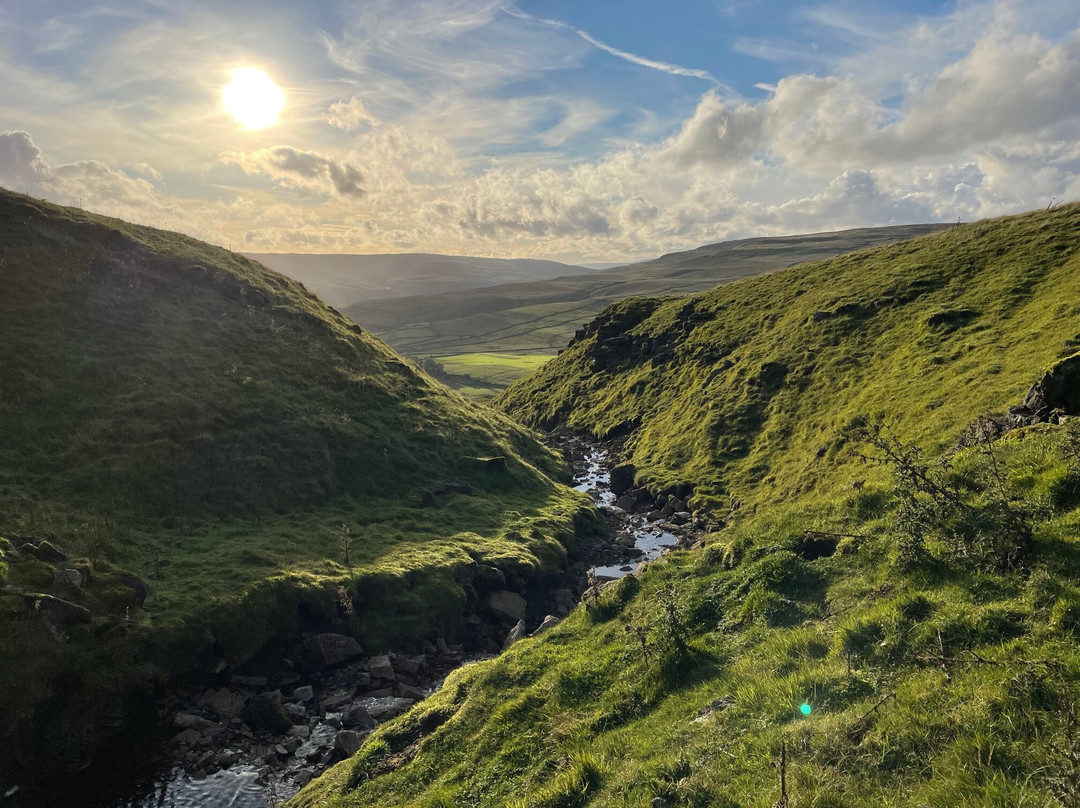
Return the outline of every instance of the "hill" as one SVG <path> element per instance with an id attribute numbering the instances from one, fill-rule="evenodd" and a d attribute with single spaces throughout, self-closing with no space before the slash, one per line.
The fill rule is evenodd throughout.
<path id="1" fill-rule="evenodd" d="M 354 757 L 317 780 L 291 806 L 653 806 L 1076 805 L 1078 793 L 1080 666 L 1080 382 L 1080 204 L 977 224 L 736 282 L 702 294 L 667 299 L 633 298 L 606 309 L 559 357 L 503 393 L 496 406 L 536 426 L 569 428 L 611 442 L 629 462 L 638 502 L 687 498 L 697 520 L 713 526 L 701 543 L 591 594 L 567 620 L 540 638 L 521 641 L 498 659 L 466 668 L 415 711 L 376 731 Z"/>
<path id="2" fill-rule="evenodd" d="M 572 277 L 492 286 L 479 290 L 418 295 L 374 304 L 356 303 L 345 310 L 352 319 L 378 334 L 397 350 L 419 359 L 433 359 L 449 372 L 504 386 L 562 349 L 578 329 L 611 303 L 633 296 L 689 293 L 784 267 L 940 230 L 941 225 L 905 225 L 783 237 L 745 239 L 709 245 L 685 252 L 669 254 L 655 260 Z"/>
<path id="3" fill-rule="evenodd" d="M 578 274 L 591 274 L 589 269 L 552 261 L 531 259 L 502 259 L 415 253 L 362 255 L 342 254 L 253 254 L 249 258 L 302 283 L 330 305 L 339 308 L 370 301 L 464 290 L 515 282 L 528 282 Z"/>
<path id="4" fill-rule="evenodd" d="M 558 458 L 508 418 L 464 401 L 289 279 L 240 256 L 173 233 L 144 228 L 0 191 L 0 606 L 0 737 L 27 767 L 80 767 L 107 731 L 155 710 L 153 687 L 170 676 L 243 671 L 246 665 L 269 664 L 313 627 L 352 635 L 372 651 L 461 635 L 467 617 L 465 588 L 478 565 L 513 566 L 524 585 L 537 574 L 558 572 L 574 542 L 574 520 L 584 500 L 555 481 L 567 473 Z"/>

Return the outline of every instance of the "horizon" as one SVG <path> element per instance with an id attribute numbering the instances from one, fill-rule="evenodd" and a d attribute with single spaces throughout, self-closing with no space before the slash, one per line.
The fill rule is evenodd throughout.
<path id="1" fill-rule="evenodd" d="M 675 16 L 647 3 L 570 5 L 558 3 L 445 0 L 405 3 L 232 4 L 226 12 L 207 4 L 54 1 L 0 10 L 0 183 L 16 191 L 200 238 L 240 252 L 291 254 L 431 254 L 552 260 L 574 265 L 631 263 L 723 241 L 909 223 L 967 221 L 1039 208 L 1080 194 L 1080 27 L 1074 10 L 1061 0 L 966 2 L 756 4 L 687 2 Z"/>

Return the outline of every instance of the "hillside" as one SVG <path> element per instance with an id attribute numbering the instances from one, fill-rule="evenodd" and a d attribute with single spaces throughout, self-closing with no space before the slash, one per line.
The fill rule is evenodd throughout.
<path id="1" fill-rule="evenodd" d="M 480 564 L 514 567 L 522 584 L 564 566 L 583 499 L 554 480 L 567 474 L 559 459 L 506 417 L 465 402 L 292 281 L 248 259 L 173 233 L 148 229 L 0 191 L 0 532 L 0 737 L 24 766 L 79 768 L 106 732 L 154 708 L 152 688 L 167 677 L 266 665 L 313 628 L 352 635 L 373 652 L 462 634 L 467 616 L 465 588 Z"/>
<path id="2" fill-rule="evenodd" d="M 576 331 L 608 305 L 631 296 L 679 294 L 704 290 L 724 283 L 781 268 L 940 230 L 941 225 L 905 225 L 783 237 L 745 239 L 709 245 L 685 252 L 669 254 L 655 260 L 576 276 L 501 285 L 465 292 L 431 293 L 372 304 L 359 303 L 345 309 L 349 317 L 378 334 L 398 351 L 420 359 L 434 358 L 450 373 L 465 374 L 503 387 L 564 347 Z"/>
<path id="3" fill-rule="evenodd" d="M 306 806 L 659 806 L 1073 806 L 1080 800 L 1080 620 L 1080 426 L 1080 275 L 1080 204 L 989 221 L 726 285 L 707 293 L 671 299 L 633 298 L 606 309 L 560 356 L 501 395 L 496 405 L 535 426 L 566 427 L 612 441 L 636 468 L 635 484 L 660 497 L 688 497 L 697 518 L 714 526 L 700 544 L 603 588 L 543 638 L 522 641 L 498 659 L 466 668 L 417 710 L 377 730 L 353 758 L 322 776 L 289 805 Z"/>
<path id="4" fill-rule="evenodd" d="M 299 281 L 330 305 L 340 309 L 353 304 L 408 296 L 437 294 L 517 282 L 530 282 L 577 274 L 592 274 L 589 269 L 552 261 L 532 259 L 502 259 L 417 253 L 360 255 L 346 254 L 273 254 L 251 253 L 248 257 L 282 274 Z"/>

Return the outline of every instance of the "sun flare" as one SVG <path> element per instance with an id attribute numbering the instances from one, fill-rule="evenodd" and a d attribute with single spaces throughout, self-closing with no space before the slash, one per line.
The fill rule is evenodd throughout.
<path id="1" fill-rule="evenodd" d="M 257 68 L 243 67 L 234 71 L 231 81 L 223 88 L 222 99 L 224 108 L 246 129 L 253 130 L 262 129 L 276 125 L 280 114 L 284 108 L 285 94 L 266 73 Z"/>

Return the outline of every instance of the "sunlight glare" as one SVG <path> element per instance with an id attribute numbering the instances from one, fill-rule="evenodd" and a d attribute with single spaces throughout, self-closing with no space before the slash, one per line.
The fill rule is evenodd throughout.
<path id="1" fill-rule="evenodd" d="M 234 71 L 231 82 L 223 89 L 222 98 L 224 107 L 245 129 L 254 130 L 261 129 L 276 125 L 278 117 L 284 108 L 285 94 L 266 73 L 257 68 L 243 67 Z"/>

